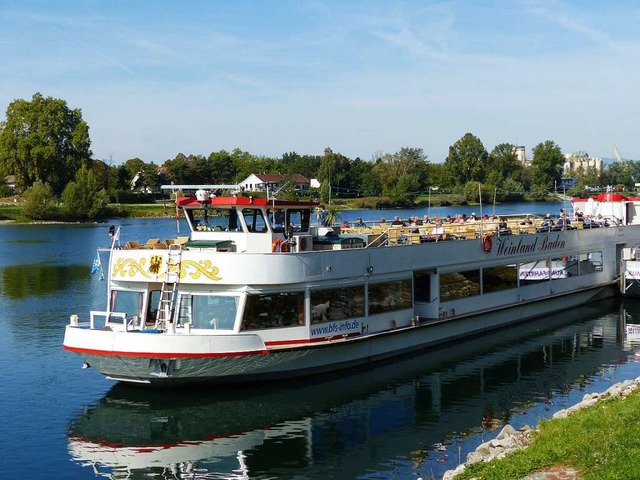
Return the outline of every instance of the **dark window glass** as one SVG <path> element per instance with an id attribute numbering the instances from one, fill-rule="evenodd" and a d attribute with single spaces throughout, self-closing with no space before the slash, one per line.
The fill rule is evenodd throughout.
<path id="1" fill-rule="evenodd" d="M 251 294 L 247 295 L 246 303 L 242 321 L 241 330 L 251 330 L 275 328 L 304 325 L 304 292 L 290 292 L 286 293 L 262 294 Z"/>
<path id="2" fill-rule="evenodd" d="M 356 286 L 354 287 L 346 287 L 338 289 L 317 290 L 311 291 L 311 324 L 345 319 L 364 316 L 364 286 Z"/>
<path id="3" fill-rule="evenodd" d="M 412 280 L 402 280 L 389 282 L 369 284 L 368 292 L 369 314 L 374 314 L 403 309 L 407 309 L 412 307 Z"/>

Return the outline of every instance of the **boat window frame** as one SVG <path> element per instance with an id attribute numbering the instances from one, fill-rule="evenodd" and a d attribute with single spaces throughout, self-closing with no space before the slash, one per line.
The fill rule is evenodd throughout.
<path id="1" fill-rule="evenodd" d="M 402 278 L 391 280 L 368 282 L 366 292 L 367 306 L 366 311 L 368 316 L 377 315 L 401 310 L 405 310 L 414 308 L 413 277 L 409 278 Z M 395 284 L 403 284 L 407 283 L 403 291 L 399 292 L 400 295 L 401 301 L 394 305 L 390 305 L 386 306 L 379 302 L 372 302 L 372 287 L 374 291 L 373 294 L 377 294 L 376 290 L 379 288 L 384 290 L 392 295 L 397 295 L 398 292 L 392 291 L 390 287 Z M 408 304 L 401 296 L 407 292 L 409 296 Z M 372 311 L 372 303 L 375 307 L 373 308 L 377 311 Z"/>
<path id="2" fill-rule="evenodd" d="M 263 214 L 265 213 L 263 208 L 255 207 L 243 207 L 240 211 L 240 215 L 245 228 L 247 233 L 256 233 L 260 234 L 269 233 L 269 219 Z M 259 216 L 262 220 L 263 228 L 262 230 L 256 230 L 256 220 L 258 216 L 254 213 L 259 212 Z M 253 219 L 250 226 L 248 219 Z"/>
<path id="3" fill-rule="evenodd" d="M 245 231 L 239 214 L 235 206 L 228 207 L 216 206 L 210 206 L 206 204 L 200 207 L 190 208 L 184 209 L 187 222 L 192 232 L 213 232 L 242 233 Z M 213 222 L 210 218 L 218 218 L 227 219 L 223 222 Z M 228 215 L 218 215 L 217 212 L 228 212 Z"/>
<path id="4" fill-rule="evenodd" d="M 239 331 L 250 331 L 267 330 L 291 328 L 301 327 L 306 325 L 306 290 L 294 290 L 296 291 L 256 292 L 247 292 L 244 297 L 244 302 L 240 318 Z M 252 304 L 252 299 L 259 297 L 285 296 L 288 295 L 298 297 L 294 299 L 297 310 L 294 317 L 291 318 L 287 324 L 273 324 L 265 326 L 261 325 L 254 327 L 251 323 L 251 321 L 247 322 L 247 317 L 252 314 L 251 309 L 254 308 Z M 267 312 L 267 317 L 274 319 L 278 316 L 271 314 L 274 312 Z M 291 305 L 294 301 L 283 301 L 284 305 Z"/>
<path id="5" fill-rule="evenodd" d="M 240 294 L 225 292 L 217 292 L 212 294 L 211 292 L 201 292 L 186 291 L 180 292 L 175 307 L 175 311 L 174 315 L 176 324 L 184 326 L 187 322 L 190 323 L 192 329 L 214 331 L 232 332 L 236 331 L 236 325 L 238 321 L 238 314 L 241 308 L 242 302 L 242 295 Z M 211 327 L 195 324 L 193 309 L 193 301 L 194 297 L 216 297 L 233 298 L 235 301 L 235 313 L 231 324 L 231 328 L 221 328 L 220 324 L 227 325 L 228 321 L 221 319 L 214 323 L 212 323 L 217 317 L 213 317 L 209 322 Z M 190 314 L 188 320 L 182 315 L 183 302 L 186 298 L 190 298 L 192 302 L 190 306 Z"/>
<path id="6" fill-rule="evenodd" d="M 357 284 L 355 285 L 345 285 L 338 288 L 313 288 L 309 289 L 310 306 L 310 324 L 313 325 L 317 324 L 364 317 L 366 310 L 365 300 L 366 296 L 365 284 Z M 340 301 L 355 304 L 358 293 L 355 289 L 361 289 L 361 310 L 357 315 L 339 316 L 334 316 L 336 311 L 340 312 L 337 306 L 332 305 L 332 301 Z M 314 294 L 327 295 L 319 299 L 314 299 Z M 351 305 L 349 309 L 351 314 L 357 306 Z M 325 309 L 324 305 L 328 302 L 330 303 Z M 348 298 L 339 298 L 344 296 Z M 319 320 L 315 319 L 319 316 Z"/>
<path id="7" fill-rule="evenodd" d="M 482 272 L 480 268 L 473 268 L 457 271 L 445 272 L 441 272 L 439 276 L 439 289 L 438 295 L 441 301 L 441 303 L 475 297 L 482 295 Z M 466 295 L 450 296 L 443 294 L 443 279 L 447 277 L 445 276 L 457 274 L 464 276 L 465 280 L 471 282 L 475 285 L 477 285 L 477 293 L 475 290 Z M 477 276 L 472 277 L 470 273 L 477 273 Z M 459 283 L 455 281 L 450 283 Z M 445 284 L 444 287 L 445 287 L 449 284 Z"/>
<path id="8" fill-rule="evenodd" d="M 141 318 L 144 311 L 144 307 L 147 301 L 148 293 L 147 289 L 117 288 L 112 288 L 109 293 L 109 314 L 121 313 L 125 313 L 125 319 L 109 315 L 105 321 L 105 325 L 114 324 L 122 325 L 126 323 L 125 320 L 129 321 L 133 319 L 133 317 Z M 139 294 L 139 299 L 138 312 L 130 315 L 129 312 L 124 311 L 120 311 L 115 308 L 120 293 Z"/>

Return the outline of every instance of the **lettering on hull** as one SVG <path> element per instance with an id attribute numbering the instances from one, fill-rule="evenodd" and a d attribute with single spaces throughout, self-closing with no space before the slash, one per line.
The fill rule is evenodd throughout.
<path id="1" fill-rule="evenodd" d="M 496 256 L 503 257 L 514 255 L 519 255 L 535 253 L 548 252 L 565 249 L 565 240 L 561 239 L 559 234 L 554 235 L 547 234 L 539 236 L 526 236 L 522 235 L 506 237 L 497 237 Z"/>

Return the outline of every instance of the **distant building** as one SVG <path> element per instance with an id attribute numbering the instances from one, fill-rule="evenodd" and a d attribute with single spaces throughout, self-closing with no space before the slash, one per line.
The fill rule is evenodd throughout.
<path id="1" fill-rule="evenodd" d="M 245 191 L 254 192 L 264 192 L 277 190 L 285 186 L 285 183 L 290 180 L 294 182 L 296 190 L 308 190 L 311 182 L 305 177 L 299 174 L 288 175 L 276 174 L 251 174 L 246 179 L 239 183 L 240 187 Z"/>
<path id="2" fill-rule="evenodd" d="M 6 187 L 13 188 L 15 188 L 15 175 L 8 175 L 4 177 L 2 185 Z"/>
<path id="3" fill-rule="evenodd" d="M 527 162 L 525 146 L 516 146 L 515 148 L 515 152 L 514 152 L 518 161 L 523 165 L 527 165 L 528 162 Z"/>
<path id="4" fill-rule="evenodd" d="M 598 157 L 591 157 L 585 152 L 577 152 L 575 153 L 565 154 L 565 162 L 563 168 L 563 174 L 568 176 L 571 172 L 575 172 L 580 169 L 584 171 L 591 168 L 595 169 L 597 173 L 601 173 L 603 169 L 603 159 Z"/>

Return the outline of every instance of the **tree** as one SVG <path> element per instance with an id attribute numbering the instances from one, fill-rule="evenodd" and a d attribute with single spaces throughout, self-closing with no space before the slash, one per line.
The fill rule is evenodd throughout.
<path id="1" fill-rule="evenodd" d="M 75 175 L 81 166 L 90 164 L 92 153 L 90 149 L 89 128 L 82 116 L 80 109 L 69 109 L 65 100 L 44 97 L 39 93 L 35 93 L 30 101 L 22 100 L 15 100 L 8 105 L 6 119 L 0 126 L 0 162 L 5 170 L 13 173 L 16 177 L 16 185 L 23 190 L 38 181 L 50 184 L 54 194 L 60 193 L 64 187 Z"/>
<path id="2" fill-rule="evenodd" d="M 502 143 L 494 147 L 494 148 L 489 155 L 486 171 L 490 173 L 498 172 L 504 180 L 510 178 L 517 181 L 521 179 L 523 165 L 517 159 L 515 144 Z M 497 182 L 492 184 L 496 186 L 500 186 Z"/>
<path id="3" fill-rule="evenodd" d="M 533 149 L 533 158 L 531 164 L 533 170 L 534 184 L 540 189 L 544 189 L 549 190 L 554 188 L 561 179 L 562 172 L 565 159 L 560 147 L 550 140 L 537 144 Z"/>
<path id="4" fill-rule="evenodd" d="M 381 193 L 381 189 L 372 170 L 375 165 L 371 162 L 365 161 L 357 157 L 351 164 L 350 175 L 346 183 L 347 187 L 354 195 L 359 197 L 364 196 L 379 196 Z"/>
<path id="5" fill-rule="evenodd" d="M 452 184 L 466 184 L 470 181 L 484 181 L 485 177 L 485 169 L 488 157 L 488 154 L 480 139 L 470 133 L 466 133 L 465 135 L 449 148 L 449 154 L 445 160 L 445 168 Z"/>
<path id="6" fill-rule="evenodd" d="M 424 179 L 422 178 L 428 164 L 426 156 L 421 148 L 412 148 L 404 147 L 400 151 L 393 154 L 384 154 L 372 170 L 382 186 L 383 194 L 389 197 L 392 202 L 396 204 L 412 201 L 417 193 L 420 185 L 425 183 Z"/>
<path id="7" fill-rule="evenodd" d="M 79 220 L 94 219 L 102 216 L 106 213 L 108 205 L 108 196 L 105 190 L 98 185 L 93 171 L 84 166 L 77 173 L 75 181 L 69 183 L 65 188 L 62 194 L 62 199 L 65 212 L 69 219 Z"/>
<path id="8" fill-rule="evenodd" d="M 350 175 L 351 162 L 347 157 L 341 154 L 332 152 L 331 148 L 325 148 L 323 157 L 321 157 L 318 173 L 318 180 L 323 183 L 327 180 L 332 190 L 338 194 L 345 188 L 346 182 Z"/>
<path id="9" fill-rule="evenodd" d="M 222 150 L 216 153 L 211 153 L 208 158 L 209 166 L 211 170 L 211 175 L 212 183 L 217 184 L 231 184 L 236 181 L 237 171 L 237 166 L 229 153 L 224 150 Z M 238 149 L 235 149 L 233 154 L 237 157 L 241 157 L 242 152 Z"/>
<path id="10" fill-rule="evenodd" d="M 282 155 L 280 162 L 282 173 L 288 173 L 293 174 L 297 173 L 302 175 L 309 179 L 314 178 L 318 171 L 322 157 L 309 155 L 300 155 L 295 152 L 290 152 Z"/>

